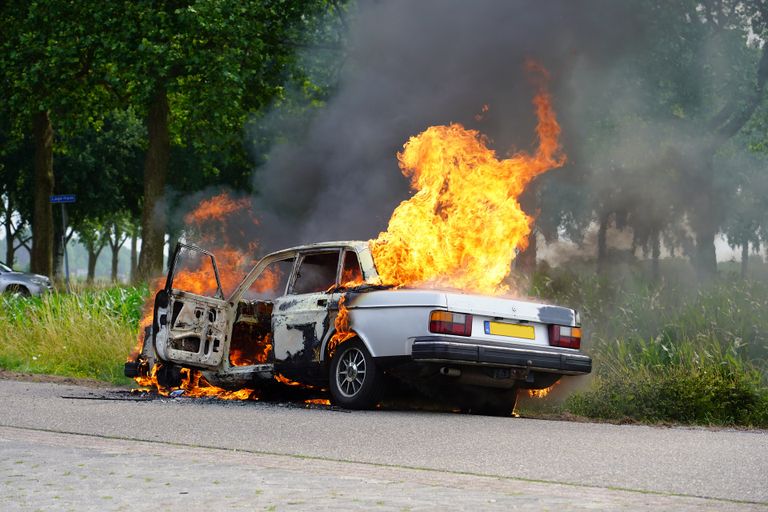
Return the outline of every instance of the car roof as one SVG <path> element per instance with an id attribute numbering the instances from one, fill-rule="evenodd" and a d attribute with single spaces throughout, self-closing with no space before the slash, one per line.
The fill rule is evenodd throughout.
<path id="1" fill-rule="evenodd" d="M 347 247 L 353 248 L 358 251 L 367 249 L 368 245 L 367 241 L 354 240 L 352 241 L 339 241 L 321 242 L 296 246 L 276 251 L 272 254 L 294 251 L 304 251 L 318 249 L 338 248 Z"/>

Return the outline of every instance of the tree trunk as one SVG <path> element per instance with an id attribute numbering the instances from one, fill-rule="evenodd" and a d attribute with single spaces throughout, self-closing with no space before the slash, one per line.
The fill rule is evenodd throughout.
<path id="1" fill-rule="evenodd" d="M 95 270 L 98 258 L 99 252 L 93 250 L 89 248 L 87 251 L 88 253 L 87 275 L 87 279 L 86 281 L 88 285 L 92 285 L 94 281 L 95 277 Z"/>
<path id="2" fill-rule="evenodd" d="M 660 235 L 659 230 L 654 230 L 652 234 L 652 240 L 651 238 L 652 248 L 652 280 L 657 283 L 660 279 Z"/>
<path id="3" fill-rule="evenodd" d="M 13 224 L 12 223 L 12 211 L 10 201 L 8 198 L 8 207 L 4 221 L 6 248 L 6 256 L 5 261 L 6 265 L 13 267 L 15 256 Z"/>
<path id="4" fill-rule="evenodd" d="M 746 280 L 748 268 L 749 248 L 749 241 L 742 243 L 741 260 L 741 278 Z"/>
<path id="5" fill-rule="evenodd" d="M 111 254 L 111 279 L 112 283 L 117 282 L 118 267 L 119 261 L 119 252 L 121 247 L 114 248 L 113 246 Z"/>
<path id="6" fill-rule="evenodd" d="M 605 270 L 607 253 L 607 232 L 610 214 L 606 213 L 602 213 L 599 219 L 599 228 L 597 236 L 597 270 L 598 274 L 602 274 Z"/>
<path id="7" fill-rule="evenodd" d="M 715 229 L 711 227 L 700 227 L 696 233 L 695 263 L 697 275 L 700 281 L 709 282 L 716 276 L 717 268 L 715 244 Z"/>
<path id="8" fill-rule="evenodd" d="M 147 119 L 148 139 L 148 147 L 144 169 L 144 199 L 142 215 L 142 247 L 137 271 L 137 275 L 140 280 L 147 280 L 154 276 L 161 274 L 163 270 L 163 255 L 164 237 L 167 222 L 163 206 L 160 202 L 165 185 L 170 149 L 169 126 L 169 109 L 167 95 L 165 89 L 161 87 L 157 90 L 150 106 Z"/>
<path id="9" fill-rule="evenodd" d="M 138 241 L 138 229 L 134 226 L 131 233 L 131 242 L 130 265 L 130 283 L 135 283 L 137 279 L 137 275 L 136 271 L 137 269 L 138 251 L 137 247 Z"/>
<path id="10" fill-rule="evenodd" d="M 33 235 L 33 242 L 31 254 L 31 271 L 42 275 L 51 276 L 53 272 L 53 223 L 52 206 L 49 199 L 54 189 L 53 158 L 52 154 L 53 144 L 53 132 L 50 118 L 47 112 L 39 112 L 33 116 L 33 133 L 35 146 L 34 163 L 34 185 L 35 189 L 34 202 L 33 223 L 32 227 Z"/>

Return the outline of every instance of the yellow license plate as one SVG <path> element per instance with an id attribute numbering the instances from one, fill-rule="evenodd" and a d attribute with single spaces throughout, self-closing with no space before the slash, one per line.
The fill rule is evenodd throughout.
<path id="1" fill-rule="evenodd" d="M 535 340 L 535 331 L 534 326 L 530 325 L 511 324 L 507 323 L 493 322 L 485 321 L 485 333 L 487 334 L 528 339 Z"/>

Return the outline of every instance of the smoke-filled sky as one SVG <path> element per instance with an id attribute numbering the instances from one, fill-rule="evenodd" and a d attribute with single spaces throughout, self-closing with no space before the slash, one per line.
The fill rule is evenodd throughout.
<path id="1" fill-rule="evenodd" d="M 489 136 L 500 155 L 516 149 L 529 149 L 535 145 L 532 100 L 534 90 L 524 74 L 524 59 L 535 58 L 550 71 L 555 107 L 563 125 L 566 153 L 570 131 L 578 135 L 578 119 L 570 119 L 565 105 L 577 105 L 581 84 L 574 84 L 575 71 L 606 65 L 641 33 L 621 2 L 601 1 L 585 3 L 566 0 L 542 2 L 419 0 L 418 1 L 361 2 L 352 18 L 346 57 L 338 90 L 327 106 L 316 114 L 303 139 L 272 148 L 268 164 L 256 171 L 257 209 L 263 220 L 261 237 L 266 248 L 333 239 L 368 239 L 384 229 L 394 207 L 408 196 L 408 186 L 397 166 L 396 153 L 409 138 L 431 125 L 460 122 Z M 481 121 L 474 120 L 486 103 L 490 108 Z"/>
<path id="2" fill-rule="evenodd" d="M 685 212 L 674 207 L 699 196 L 695 183 L 684 176 L 701 168 L 695 147 L 698 128 L 722 106 L 723 98 L 740 97 L 754 75 L 751 62 L 739 70 L 734 58 L 751 58 L 737 35 L 728 41 L 692 37 L 685 41 L 688 68 L 676 69 L 676 37 L 688 37 L 683 23 L 682 35 L 676 33 L 659 45 L 659 38 L 667 36 L 665 3 L 567 0 L 531 1 L 390 0 L 359 2 L 350 17 L 339 83 L 327 105 L 315 111 L 311 117 L 290 120 L 278 109 L 245 134 L 259 153 L 256 131 L 284 131 L 294 123 L 290 137 L 268 150 L 267 163 L 256 168 L 254 208 L 261 222 L 256 236 L 266 251 L 314 241 L 375 238 L 386 226 L 394 207 L 409 196 L 408 183 L 398 168 L 396 154 L 406 141 L 430 126 L 458 122 L 484 133 L 500 156 L 535 147 L 534 117 L 531 101 L 535 91 L 524 71 L 525 59 L 535 59 L 549 71 L 555 111 L 562 126 L 562 141 L 569 163 L 544 177 L 559 184 L 542 198 L 542 211 L 564 201 L 580 201 L 584 208 L 597 209 L 599 198 L 610 195 L 612 183 L 621 183 L 622 193 L 637 187 L 637 199 L 623 197 L 620 201 L 648 206 L 648 210 L 673 209 L 656 215 L 679 216 L 677 232 L 686 236 Z M 663 83 L 668 78 L 685 86 L 680 113 L 664 98 Z M 557 196 L 569 188 L 568 182 L 589 188 L 577 199 Z M 665 172 L 681 175 L 675 189 L 658 177 Z M 683 20 L 690 5 L 676 2 L 670 11 Z M 478 122 L 483 104 L 490 107 Z M 721 197 L 718 206 L 734 203 Z M 578 238 L 587 230 L 577 224 Z M 664 168 L 672 160 L 677 169 Z M 701 105 L 711 111 L 696 111 Z"/>

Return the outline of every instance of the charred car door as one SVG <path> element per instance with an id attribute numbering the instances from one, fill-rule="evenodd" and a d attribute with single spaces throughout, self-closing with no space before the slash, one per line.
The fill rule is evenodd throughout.
<path id="1" fill-rule="evenodd" d="M 319 365 L 323 343 L 330 335 L 333 326 L 329 313 L 329 307 L 334 297 L 331 292 L 337 285 L 341 248 L 318 250 L 299 254 L 291 281 L 286 295 L 275 300 L 272 318 L 272 327 L 274 335 L 274 354 L 276 370 L 290 378 L 307 381 L 324 378 L 325 374 Z"/>
<path id="2" fill-rule="evenodd" d="M 160 359 L 186 367 L 209 369 L 219 366 L 224 355 L 224 345 L 228 335 L 230 306 L 224 298 L 215 257 L 209 252 L 195 246 L 179 243 L 173 255 L 165 287 L 156 297 L 154 319 L 155 349 Z"/>

